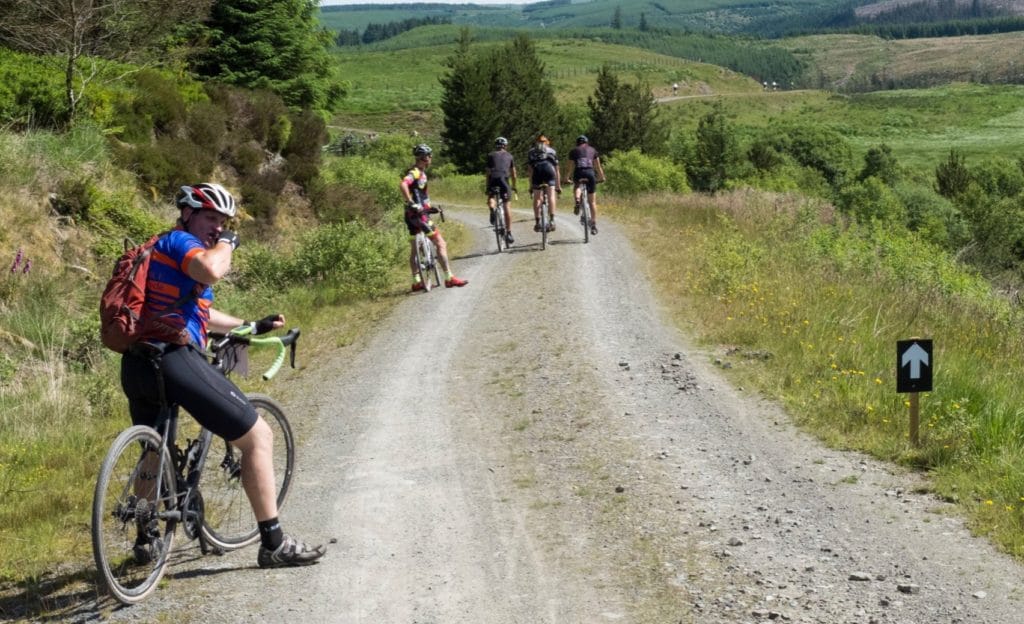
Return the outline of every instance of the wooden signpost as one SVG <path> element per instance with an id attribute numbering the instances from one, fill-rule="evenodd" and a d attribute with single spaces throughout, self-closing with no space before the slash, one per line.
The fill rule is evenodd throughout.
<path id="1" fill-rule="evenodd" d="M 910 425 L 909 434 L 911 443 L 915 446 L 919 446 L 919 392 L 932 392 L 932 372 L 934 368 L 934 359 L 932 353 L 932 339 L 910 339 L 897 342 L 897 393 L 910 393 Z"/>

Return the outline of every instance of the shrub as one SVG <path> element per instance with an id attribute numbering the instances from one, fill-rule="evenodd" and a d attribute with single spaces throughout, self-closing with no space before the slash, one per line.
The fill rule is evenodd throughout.
<path id="1" fill-rule="evenodd" d="M 955 250 L 968 242 L 970 234 L 963 216 L 953 203 L 930 188 L 918 184 L 900 183 L 893 190 L 906 209 L 906 224 L 909 229 L 918 233 L 924 240 L 948 250 Z"/>
<path id="2" fill-rule="evenodd" d="M 132 146 L 119 146 L 115 151 L 115 160 L 126 168 L 134 170 L 142 182 L 154 188 L 161 194 L 171 195 L 184 180 L 200 180 L 207 179 L 213 171 L 216 154 L 212 154 L 186 139 L 171 137 L 163 137 L 152 143 Z"/>
<path id="3" fill-rule="evenodd" d="M 419 142 L 415 139 L 411 139 L 406 135 L 388 134 L 380 136 L 373 140 L 369 141 L 364 145 L 363 154 L 370 158 L 378 160 L 386 164 L 390 168 L 396 170 L 403 170 L 413 163 L 412 148 Z"/>
<path id="4" fill-rule="evenodd" d="M 765 137 L 769 143 L 777 151 L 788 154 L 799 164 L 817 170 L 835 190 L 840 188 L 846 180 L 852 161 L 852 150 L 847 141 L 836 131 L 822 126 L 802 125 L 800 126 L 782 126 L 772 129 Z"/>
<path id="5" fill-rule="evenodd" d="M 345 295 L 358 294 L 373 295 L 389 287 L 391 271 L 405 247 L 404 240 L 397 230 L 381 231 L 356 220 L 320 226 L 302 236 L 293 255 L 283 258 L 280 252 L 259 244 L 241 248 L 235 281 L 240 288 L 266 288 L 278 290 L 296 287 L 328 286 Z"/>
<path id="6" fill-rule="evenodd" d="M 63 125 L 70 116 L 63 91 L 62 76 L 49 67 L 39 58 L 24 54 L 20 54 L 0 47 L 0 122 L 22 128 L 33 126 L 55 128 Z"/>
<path id="7" fill-rule="evenodd" d="M 325 182 L 353 187 L 365 193 L 364 197 L 369 197 L 374 210 L 379 214 L 400 204 L 400 196 L 398 187 L 401 171 L 369 157 L 353 156 L 335 159 L 328 163 L 323 172 Z M 363 206 L 360 210 L 367 211 L 370 206 Z"/>
<path id="8" fill-rule="evenodd" d="M 870 148 L 864 157 L 864 166 L 857 179 L 863 181 L 870 177 L 876 177 L 888 186 L 894 186 L 902 176 L 899 164 L 888 145 L 882 144 L 877 147 Z"/>
<path id="9" fill-rule="evenodd" d="M 690 192 L 685 176 L 681 174 L 679 167 L 667 159 L 646 155 L 636 148 L 628 151 L 616 154 L 613 160 L 609 160 L 604 166 L 608 177 L 607 186 L 609 191 L 620 194 L 631 195 L 654 191 L 670 191 L 680 193 Z"/>
<path id="10" fill-rule="evenodd" d="M 1002 158 L 990 158 L 970 169 L 971 179 L 989 195 L 1001 198 L 1013 197 L 1019 195 L 1024 189 L 1024 175 L 1019 164 L 1010 160 Z"/>
<path id="11" fill-rule="evenodd" d="M 220 107 L 208 101 L 195 103 L 189 110 L 188 117 L 185 123 L 188 137 L 194 143 L 211 154 L 220 154 L 225 147 L 228 124 L 228 117 L 226 111 Z"/>
<path id="12" fill-rule="evenodd" d="M 958 204 L 969 226 L 974 243 L 967 255 L 969 260 L 988 271 L 999 271 L 1016 267 L 1024 257 L 1024 197 L 994 199 L 986 194 L 978 187 L 972 184 L 967 191 L 958 197 Z"/>
<path id="13" fill-rule="evenodd" d="M 951 148 L 948 159 L 936 167 L 935 174 L 937 191 L 940 195 L 952 199 L 966 192 L 971 181 L 971 177 L 962 154 Z"/>
<path id="14" fill-rule="evenodd" d="M 903 225 L 906 221 L 906 214 L 904 206 L 899 200 L 895 193 L 878 178 L 870 177 L 862 181 L 856 182 L 845 187 L 840 192 L 837 199 L 837 206 L 843 212 L 854 217 L 860 223 L 868 223 L 876 221 Z"/>

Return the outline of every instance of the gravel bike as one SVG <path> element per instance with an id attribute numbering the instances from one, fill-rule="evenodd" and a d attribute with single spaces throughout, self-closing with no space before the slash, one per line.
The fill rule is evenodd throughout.
<path id="1" fill-rule="evenodd" d="M 594 226 L 592 215 L 592 209 L 590 204 L 589 195 L 585 182 L 586 181 L 582 179 L 575 182 L 574 187 L 574 196 L 578 189 L 580 198 L 578 205 L 578 213 L 584 234 L 584 243 L 588 242 L 592 227 Z"/>
<path id="2" fill-rule="evenodd" d="M 130 426 L 115 439 L 102 463 L 94 494 L 91 531 L 95 563 L 112 595 L 123 604 L 139 603 L 151 595 L 164 575 L 179 523 L 187 539 L 199 539 L 202 554 L 218 554 L 254 543 L 258 538 L 257 522 L 241 483 L 241 453 L 229 443 L 190 420 L 179 427 L 178 406 L 164 402 L 156 428 L 140 425 Z M 290 346 L 293 369 L 299 329 L 293 329 L 282 337 L 253 337 L 250 327 L 242 327 L 222 336 L 211 336 L 209 356 L 213 365 L 224 374 L 247 367 L 246 345 L 278 345 L 277 358 L 262 377 L 268 380 L 278 372 Z M 273 431 L 273 462 L 279 509 L 283 504 L 294 472 L 295 446 L 291 428 L 280 405 L 268 396 L 248 393 L 247 398 Z"/>
<path id="3" fill-rule="evenodd" d="M 548 196 L 549 184 L 541 184 L 535 188 L 541 191 L 542 198 L 539 217 L 540 219 L 539 223 L 541 234 L 541 250 L 546 249 L 548 234 L 553 227 Z"/>
<path id="4" fill-rule="evenodd" d="M 434 241 L 424 232 L 420 231 L 415 235 L 416 264 L 420 279 L 424 287 L 424 291 L 428 292 L 434 287 L 438 287 L 442 284 L 437 250 Z M 425 211 L 429 214 L 440 214 L 441 221 L 444 222 L 444 213 L 440 207 L 431 207 Z M 433 284 L 430 279 L 431 274 L 433 278 Z"/>
<path id="5" fill-rule="evenodd" d="M 499 254 L 502 250 L 503 243 L 507 251 L 511 246 L 506 238 L 507 232 L 507 226 L 505 220 L 505 209 L 506 201 L 503 196 L 501 187 L 496 186 L 490 189 L 490 193 L 495 199 L 495 203 L 493 224 L 497 247 Z"/>

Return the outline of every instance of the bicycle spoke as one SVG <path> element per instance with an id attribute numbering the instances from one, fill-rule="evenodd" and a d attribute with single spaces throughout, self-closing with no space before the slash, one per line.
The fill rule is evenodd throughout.
<path id="1" fill-rule="evenodd" d="M 139 603 L 153 592 L 164 573 L 172 546 L 176 522 L 169 513 L 175 503 L 175 480 L 169 455 L 160 445 L 160 436 L 148 427 L 136 426 L 124 431 L 115 441 L 102 464 L 94 495 L 92 521 L 92 538 L 95 562 L 115 599 L 127 604 Z M 160 471 L 160 449 L 164 456 L 162 479 L 157 478 Z"/>
<path id="2" fill-rule="evenodd" d="M 255 542 L 258 538 L 257 523 L 242 484 L 241 454 L 239 450 L 220 438 L 215 437 L 205 460 L 200 485 L 205 506 L 203 536 L 216 547 L 226 550 L 236 549 Z M 271 399 L 262 395 L 250 395 L 249 399 L 256 411 L 270 427 L 273 433 L 273 461 L 278 509 L 283 505 L 294 469 L 294 443 L 290 427 L 280 406 Z"/>

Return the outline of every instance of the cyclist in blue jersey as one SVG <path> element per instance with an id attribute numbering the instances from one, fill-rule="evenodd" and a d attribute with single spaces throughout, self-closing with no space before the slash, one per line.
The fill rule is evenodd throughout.
<path id="1" fill-rule="evenodd" d="M 579 215 L 580 209 L 581 193 L 586 190 L 591 211 L 591 222 L 588 224 L 593 235 L 598 233 L 596 221 L 597 216 L 596 195 L 596 183 L 605 181 L 605 175 L 601 163 L 599 154 L 589 143 L 589 138 L 581 134 L 576 141 L 576 147 L 571 150 L 569 156 L 570 163 L 566 183 L 575 184 L 574 195 L 575 207 L 573 213 Z"/>
<path id="2" fill-rule="evenodd" d="M 128 400 L 133 423 L 155 427 L 165 398 L 167 403 L 181 406 L 204 427 L 232 443 L 242 454 L 242 485 L 257 520 L 260 538 L 257 562 L 261 568 L 312 564 L 326 553 L 324 546 L 311 546 L 283 532 L 278 517 L 274 471 L 272 461 L 273 432 L 234 383 L 212 366 L 203 354 L 209 330 L 225 333 L 241 325 L 251 325 L 255 335 L 283 326 L 286 319 L 277 313 L 256 321 L 248 321 L 213 308 L 213 285 L 230 270 L 233 253 L 239 244 L 238 234 L 226 229 L 227 221 L 237 214 L 234 197 L 220 184 L 206 183 L 182 187 L 175 199 L 181 214 L 175 228 L 157 241 L 150 263 L 143 316 L 187 332 L 187 344 L 165 343 L 146 334 L 122 356 L 121 383 Z M 150 537 L 139 535 L 133 551 L 137 562 L 146 563 L 157 554 Z"/>

